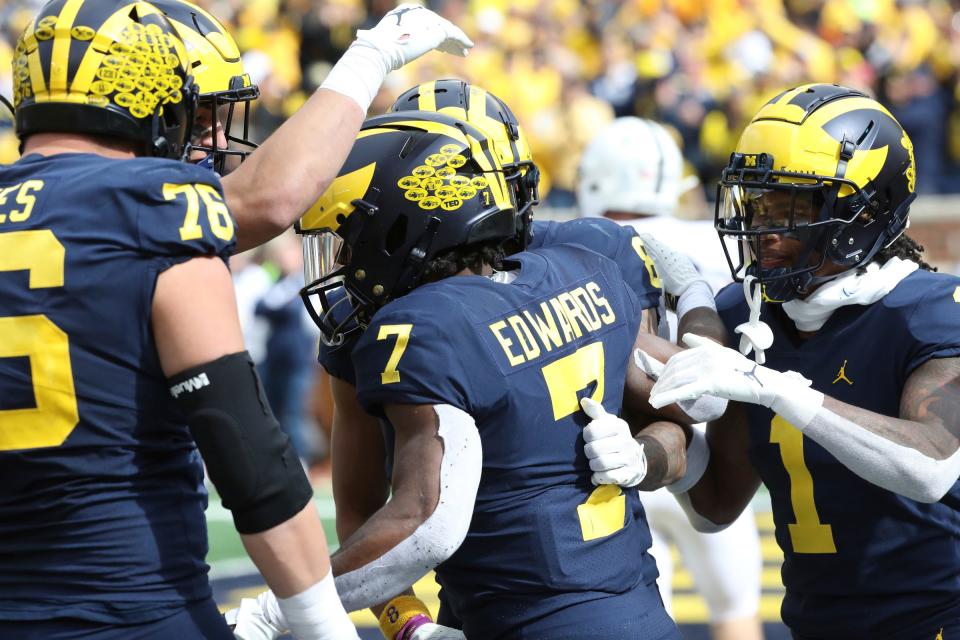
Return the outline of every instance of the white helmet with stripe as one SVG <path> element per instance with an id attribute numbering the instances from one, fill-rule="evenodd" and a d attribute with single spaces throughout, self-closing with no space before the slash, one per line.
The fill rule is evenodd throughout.
<path id="1" fill-rule="evenodd" d="M 577 193 L 580 215 L 586 217 L 598 217 L 609 211 L 646 215 L 670 216 L 674 214 L 680 196 L 697 183 L 695 178 L 683 179 L 683 157 L 674 139 L 664 127 L 654 121 L 632 117 L 623 117 L 617 119 L 599 133 L 586 148 L 580 160 Z"/>

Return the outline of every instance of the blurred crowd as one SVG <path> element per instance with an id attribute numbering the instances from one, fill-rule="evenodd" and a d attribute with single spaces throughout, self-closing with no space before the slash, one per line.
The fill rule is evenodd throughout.
<path id="1" fill-rule="evenodd" d="M 750 114 L 783 89 L 807 82 L 835 82 L 868 91 L 887 106 L 912 137 L 919 166 L 917 189 L 924 193 L 960 193 L 960 0 L 428 0 L 424 3 L 462 27 L 477 44 L 467 59 L 432 54 L 390 76 L 370 113 L 384 113 L 400 92 L 423 81 L 457 76 L 486 88 L 510 104 L 525 129 L 542 173 L 546 206 L 572 207 L 579 154 L 595 132 L 614 117 L 634 114 L 668 124 L 681 143 L 690 173 L 698 175 L 710 200 L 716 180 Z M 195 0 L 228 24 L 242 50 L 246 69 L 263 93 L 254 112 L 254 139 L 262 139 L 288 117 L 323 80 L 332 65 L 353 40 L 355 30 L 372 26 L 397 3 L 392 0 Z M 296 243 L 288 237 L 236 268 L 251 325 L 260 324 L 264 379 L 278 413 L 286 414 L 286 424 L 326 425 L 328 410 L 302 401 L 303 390 L 317 383 L 312 350 L 302 345 L 317 340 L 299 302 L 297 253 L 283 243 Z M 0 96 L 12 96 L 11 59 L 15 39 L 39 4 L 37 0 L 0 0 Z M 18 146 L 10 131 L 10 116 L 0 110 L 0 163 L 15 160 Z M 293 437 L 306 460 L 322 453 L 322 439 L 300 434 Z M 294 371 L 280 384 L 271 382 L 271 371 Z M 297 389 L 298 402 L 283 398 L 283 389 Z"/>

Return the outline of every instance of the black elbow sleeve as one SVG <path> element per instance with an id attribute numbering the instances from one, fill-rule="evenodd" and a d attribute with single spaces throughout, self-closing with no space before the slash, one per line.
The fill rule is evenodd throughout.
<path id="1" fill-rule="evenodd" d="M 281 429 L 270 408 L 252 360 L 247 352 L 228 355 L 176 375 L 168 380 L 171 394 L 185 415 L 187 423 L 206 465 L 209 476 L 220 495 L 224 506 L 232 512 L 236 528 L 242 534 L 259 533 L 282 523 L 301 511 L 312 497 L 312 489 L 288 437 Z"/>

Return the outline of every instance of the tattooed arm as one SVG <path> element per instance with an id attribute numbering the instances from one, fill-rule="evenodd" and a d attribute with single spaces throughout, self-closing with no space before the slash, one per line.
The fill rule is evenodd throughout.
<path id="1" fill-rule="evenodd" d="M 933 359 L 917 368 L 909 377 L 902 392 L 899 418 L 885 416 L 826 397 L 809 422 L 801 428 L 803 433 L 821 445 L 853 472 L 869 482 L 909 498 L 926 503 L 938 502 L 954 485 L 960 473 L 960 358 Z"/>
<path id="2" fill-rule="evenodd" d="M 907 380 L 901 396 L 899 419 L 878 414 L 826 397 L 824 407 L 856 424 L 861 428 L 899 445 L 910 448 L 934 460 L 945 460 L 960 449 L 960 358 L 932 359 L 916 369 Z"/>

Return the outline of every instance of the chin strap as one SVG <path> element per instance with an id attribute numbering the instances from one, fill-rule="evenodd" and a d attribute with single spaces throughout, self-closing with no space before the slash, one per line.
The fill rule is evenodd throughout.
<path id="1" fill-rule="evenodd" d="M 762 365 L 765 361 L 765 350 L 770 348 L 773 343 L 773 333 L 769 326 L 760 319 L 760 315 L 762 303 L 762 286 L 756 282 L 756 276 L 747 275 L 743 282 L 744 296 L 750 310 L 748 322 L 740 324 L 735 328 L 735 332 L 741 335 L 739 346 L 740 352 L 746 356 L 753 350 L 755 354 L 755 361 Z"/>

